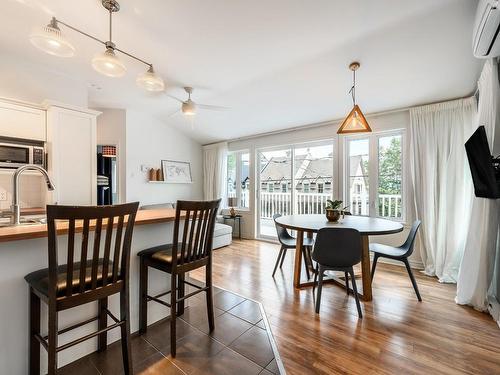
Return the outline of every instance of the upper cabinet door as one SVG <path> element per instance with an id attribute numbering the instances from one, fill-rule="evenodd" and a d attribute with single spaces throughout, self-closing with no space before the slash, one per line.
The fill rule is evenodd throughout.
<path id="1" fill-rule="evenodd" d="M 97 194 L 97 179 L 96 119 L 97 113 L 91 111 L 87 112 L 67 109 L 59 107 L 48 107 L 47 112 L 47 134 L 48 166 L 49 172 L 54 178 L 55 190 L 52 195 L 52 201 L 59 204 L 76 205 L 95 205 Z"/>
<path id="2" fill-rule="evenodd" d="M 46 141 L 46 115 L 44 110 L 15 104 L 7 102 L 0 101 L 0 136 Z"/>

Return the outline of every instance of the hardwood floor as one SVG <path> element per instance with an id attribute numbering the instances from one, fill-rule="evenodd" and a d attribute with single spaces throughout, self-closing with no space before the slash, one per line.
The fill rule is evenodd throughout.
<path id="1" fill-rule="evenodd" d="M 277 271 L 274 280 L 271 276 L 279 245 L 249 240 L 235 240 L 231 246 L 214 251 L 213 284 L 261 302 L 264 306 L 280 353 L 288 374 L 486 374 L 500 374 L 500 329 L 489 315 L 455 304 L 455 285 L 441 284 L 434 278 L 427 277 L 415 272 L 423 302 L 418 302 L 404 268 L 385 264 L 379 264 L 373 285 L 373 302 L 363 302 L 363 320 L 358 319 L 354 298 L 346 295 L 345 290 L 333 285 L 324 285 L 320 315 L 314 314 L 314 298 L 312 289 L 298 290 L 293 289 L 293 252 L 289 252 L 281 270 Z M 193 278 L 202 279 L 204 271 L 197 271 L 190 274 Z"/>

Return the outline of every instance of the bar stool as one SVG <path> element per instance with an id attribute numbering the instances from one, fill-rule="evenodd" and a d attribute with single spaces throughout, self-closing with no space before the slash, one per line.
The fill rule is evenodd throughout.
<path id="1" fill-rule="evenodd" d="M 55 375 L 57 371 L 57 353 L 98 335 L 98 351 L 106 350 L 107 344 L 107 331 L 120 326 L 124 370 L 125 374 L 132 374 L 132 365 L 130 341 L 129 302 L 129 279 L 130 249 L 135 218 L 139 202 L 113 206 L 86 207 L 47 205 L 48 247 L 48 268 L 29 273 L 25 278 L 29 285 L 30 295 L 30 332 L 29 369 L 31 375 L 40 374 L 40 343 L 48 351 L 48 375 Z M 98 316 L 76 324 L 58 331 L 58 312 L 98 300 Z M 98 320 L 98 331 L 58 346 L 58 335 Z M 60 265 L 58 259 L 58 232 L 62 228 L 67 228 L 68 235 L 66 264 Z M 48 335 L 42 338 L 40 328 L 41 300 L 48 305 Z M 120 319 L 116 318 L 108 309 L 108 297 L 120 292 Z M 82 234 L 81 246 L 75 245 L 75 233 L 80 231 L 80 223 Z M 89 250 L 89 231 L 94 230 L 93 244 Z M 105 232 L 103 249 L 101 249 L 101 232 Z M 108 316 L 113 320 L 114 324 L 108 326 Z M 80 253 L 74 251 L 79 247 Z"/>
<path id="2" fill-rule="evenodd" d="M 174 225 L 173 243 L 158 246 L 143 250 L 138 253 L 140 260 L 140 304 L 139 317 L 140 333 L 145 333 L 147 329 L 147 305 L 148 301 L 154 301 L 170 308 L 171 327 L 170 331 L 171 341 L 171 356 L 176 357 L 176 316 L 183 313 L 185 300 L 201 292 L 206 292 L 209 327 L 211 332 L 215 327 L 214 318 L 212 282 L 212 241 L 218 208 L 221 200 L 210 201 L 178 201 L 176 205 L 176 215 Z M 170 291 L 153 296 L 148 295 L 148 271 L 150 267 L 170 274 Z M 200 287 L 185 280 L 185 273 L 201 267 L 206 267 L 206 283 L 205 287 Z M 185 296 L 185 283 L 197 289 Z M 160 297 L 170 294 L 170 303 L 160 300 Z M 183 228 L 180 234 L 181 219 L 183 219 Z"/>

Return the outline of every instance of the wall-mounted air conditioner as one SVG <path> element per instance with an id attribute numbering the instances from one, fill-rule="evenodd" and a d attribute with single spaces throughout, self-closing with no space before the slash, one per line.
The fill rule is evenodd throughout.
<path id="1" fill-rule="evenodd" d="M 476 14 L 476 18 L 475 23 L 473 39 L 473 53 L 476 58 L 486 58 L 495 57 L 500 55 L 500 38 L 499 34 L 500 30 L 500 0 L 480 0 Z"/>

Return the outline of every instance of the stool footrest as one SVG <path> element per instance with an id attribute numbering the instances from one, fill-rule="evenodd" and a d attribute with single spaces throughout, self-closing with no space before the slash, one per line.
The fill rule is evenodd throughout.
<path id="1" fill-rule="evenodd" d="M 109 310 L 106 310 L 107 313 L 116 323 L 103 329 L 92 333 L 56 348 L 56 352 L 58 352 L 80 343 L 98 335 L 105 332 L 118 327 L 125 323 L 125 321 L 121 321 L 116 318 Z M 63 329 L 57 332 L 57 335 L 63 334 L 99 319 L 99 317 L 95 317 L 89 319 L 82 322 L 77 323 L 73 325 Z M 34 334 L 35 338 L 39 341 L 46 350 L 48 350 L 48 336 L 43 337 L 38 334 Z"/>

